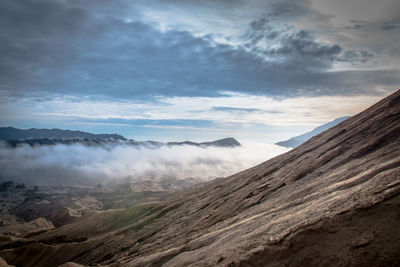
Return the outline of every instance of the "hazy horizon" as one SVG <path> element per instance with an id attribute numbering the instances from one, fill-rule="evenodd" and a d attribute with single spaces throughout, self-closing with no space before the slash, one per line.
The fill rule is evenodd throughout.
<path id="1" fill-rule="evenodd" d="M 102 182 L 117 182 L 128 181 L 132 182 L 149 179 L 157 181 L 170 178 L 177 179 L 195 178 L 199 181 L 208 181 L 220 177 L 225 177 L 246 169 L 289 150 L 290 149 L 274 145 L 255 143 L 250 144 L 246 143 L 239 147 L 200 147 L 183 145 L 179 146 L 167 146 L 156 148 L 118 144 L 106 144 L 92 147 L 77 143 L 70 145 L 32 146 L 25 144 L 12 148 L 0 143 L 0 164 L 2 180 L 12 180 L 29 184 L 54 185 L 90 184 Z"/>

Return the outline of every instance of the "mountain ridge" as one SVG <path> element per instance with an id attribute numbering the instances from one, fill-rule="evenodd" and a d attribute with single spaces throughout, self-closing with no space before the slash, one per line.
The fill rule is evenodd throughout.
<path id="1" fill-rule="evenodd" d="M 117 134 L 95 134 L 81 131 L 63 130 L 55 128 L 53 129 L 39 129 L 33 128 L 25 130 L 9 127 L 0 127 L 0 140 L 3 140 L 8 146 L 15 147 L 21 144 L 27 144 L 32 146 L 39 145 L 55 145 L 60 144 L 69 145 L 78 143 L 89 146 L 95 146 L 97 145 L 118 143 L 130 145 L 150 147 L 171 146 L 180 146 L 185 145 L 201 147 L 207 147 L 211 146 L 222 147 L 236 147 L 241 145 L 237 140 L 232 137 L 229 137 L 207 142 L 194 142 L 190 141 L 176 142 L 171 142 L 145 141 L 137 141 L 125 138 L 124 136 Z"/>
<path id="2" fill-rule="evenodd" d="M 95 134 L 82 131 L 68 130 L 64 130 L 56 128 L 50 129 L 42 129 L 32 128 L 24 130 L 12 127 L 0 127 L 0 140 L 7 140 L 30 139 L 86 139 L 90 140 L 97 139 L 107 139 L 122 140 L 124 141 L 129 140 L 124 137 L 120 135 L 116 134 Z"/>

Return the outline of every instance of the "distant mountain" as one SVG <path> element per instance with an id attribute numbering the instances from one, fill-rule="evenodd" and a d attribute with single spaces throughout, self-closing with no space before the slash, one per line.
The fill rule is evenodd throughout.
<path id="1" fill-rule="evenodd" d="M 78 131 L 67 130 L 55 129 L 35 129 L 35 128 L 24 130 L 11 127 L 0 127 L 0 140 L 6 140 L 45 139 L 75 139 L 98 140 L 121 140 L 126 141 L 127 139 L 121 135 L 115 134 L 94 134 L 86 132 Z"/>
<path id="2" fill-rule="evenodd" d="M 80 138 L 69 138 L 71 139 L 65 138 L 61 139 L 53 138 L 46 138 L 32 139 L 27 139 L 7 140 L 3 140 L 6 144 L 12 147 L 16 147 L 21 144 L 27 144 L 31 146 L 45 146 L 62 144 L 64 145 L 81 144 L 87 146 L 98 146 L 107 144 L 114 145 L 120 144 L 124 144 L 129 141 L 119 139 L 115 139 L 105 138 L 106 139 L 98 138 L 94 139 Z"/>
<path id="3" fill-rule="evenodd" d="M 241 146 L 241 144 L 235 139 L 231 137 L 227 138 L 225 138 L 210 142 L 206 142 L 198 143 L 188 141 L 182 142 L 169 142 L 166 144 L 170 146 L 177 145 L 189 145 L 203 147 L 215 146 L 220 147 L 232 147 Z"/>
<path id="4" fill-rule="evenodd" d="M 142 146 L 150 148 L 157 148 L 163 146 L 178 146 L 187 145 L 201 147 L 208 147 L 212 146 L 219 147 L 236 147 L 241 145 L 237 140 L 231 137 L 209 142 L 204 142 L 198 143 L 189 141 L 179 142 L 168 142 L 168 143 L 153 141 L 137 141 L 129 139 L 117 134 L 94 134 L 86 132 L 55 129 L 34 129 L 34 128 L 26 130 L 17 129 L 12 127 L 0 127 L 0 140 L 4 140 L 9 146 L 14 147 L 18 146 L 20 144 L 28 144 L 32 146 L 51 145 L 63 144 L 68 145 L 79 143 L 88 146 L 96 146 L 106 144 L 123 144 L 137 146 Z"/>
<path id="5" fill-rule="evenodd" d="M 274 143 L 277 145 L 290 148 L 293 148 L 298 146 L 310 139 L 312 137 L 327 130 L 332 127 L 336 125 L 349 118 L 351 117 L 349 116 L 344 116 L 322 125 L 316 128 L 311 131 L 301 135 L 293 137 L 287 140 Z"/>

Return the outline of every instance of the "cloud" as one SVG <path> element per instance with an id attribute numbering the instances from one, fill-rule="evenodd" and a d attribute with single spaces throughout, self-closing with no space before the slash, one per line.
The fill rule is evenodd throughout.
<path id="1" fill-rule="evenodd" d="M 400 29 L 400 16 L 396 16 L 396 17 L 388 19 L 382 19 L 378 21 L 374 21 L 354 20 L 350 20 L 350 21 L 353 25 L 349 28 L 353 28 L 359 30 L 370 30 L 374 28 L 377 29 L 385 31 L 389 31 L 396 30 Z"/>
<path id="2" fill-rule="evenodd" d="M 221 107 L 212 107 L 212 110 L 216 111 L 220 111 L 237 112 L 241 113 L 244 112 L 260 112 L 260 110 L 259 109 L 249 108 L 241 108 L 229 107 L 225 107 L 219 106 Z"/>
<path id="3" fill-rule="evenodd" d="M 391 20 L 385 21 L 381 23 L 381 29 L 385 30 L 386 31 L 394 30 L 396 29 L 400 29 L 400 16 Z"/>
<path id="4" fill-rule="evenodd" d="M 233 1 L 217 0 L 194 1 L 176 0 L 172 1 L 154 0 L 148 0 L 136 5 L 137 9 L 142 10 L 143 20 L 150 23 L 157 24 L 165 24 L 169 27 L 200 34 L 209 34 L 220 37 L 221 40 L 227 37 L 232 41 L 246 29 L 247 25 L 256 18 L 263 16 L 273 17 L 289 23 L 307 18 L 312 21 L 319 22 L 327 19 L 332 16 L 324 14 L 313 8 L 313 3 L 309 0 L 301 0 L 297 1 L 285 0 L 250 0 L 246 1 L 238 0 Z"/>
<path id="5" fill-rule="evenodd" d="M 248 40 L 245 46 L 255 52 L 270 59 L 279 61 L 288 66 L 293 65 L 301 65 L 303 70 L 306 69 L 317 71 L 322 71 L 330 69 L 335 62 L 345 62 L 354 65 L 367 62 L 373 58 L 374 54 L 366 50 L 361 50 L 345 49 L 338 44 L 333 44 L 317 41 L 315 33 L 310 30 L 297 30 L 296 28 L 286 25 L 278 27 L 274 20 L 263 18 L 250 22 L 250 29 L 243 37 L 244 40 Z"/>
<path id="6" fill-rule="evenodd" d="M 85 10 L 78 8 L 68 7 L 57 1 L 29 1 L 25 0 L 19 1 L 6 0 L 1 2 L 0 7 L 0 23 L 2 30 L 0 37 L 1 48 L 0 55 L 2 59 L 0 63 L 0 82 L 4 85 L 11 87 L 11 91 L 17 90 L 19 86 L 34 86 L 41 74 L 41 69 L 45 67 L 54 67 L 65 64 L 68 58 L 75 56 L 67 40 L 74 40 L 80 38 L 87 18 Z"/>
<path id="7" fill-rule="evenodd" d="M 76 144 L 71 146 L 61 145 L 35 147 L 21 146 L 14 149 L 2 146 L 0 150 L 0 167 L 2 171 L 1 178 L 36 184 L 57 184 L 57 185 L 94 183 L 108 181 L 119 181 L 129 179 L 133 181 L 148 179 L 160 180 L 168 178 L 184 179 L 189 178 L 197 178 L 205 181 L 219 177 L 227 176 L 255 165 L 288 150 L 274 145 L 252 144 L 236 148 L 220 148 L 216 147 L 202 148 L 186 146 L 162 147 L 158 149 L 140 148 L 125 145 L 90 147 Z"/>
<path id="8" fill-rule="evenodd" d="M 13 125 L 20 128 L 41 127 L 57 127 L 65 129 L 77 129 L 101 133 L 112 132 L 117 132 L 134 139 L 143 140 L 176 141 L 176 139 L 189 139 L 200 142 L 203 137 L 211 140 L 231 136 L 240 139 L 256 139 L 262 141 L 270 141 L 273 133 L 276 139 L 289 130 L 280 127 L 286 127 L 297 130 L 294 134 L 301 134 L 301 125 L 311 127 L 306 130 L 341 116 L 352 115 L 357 113 L 381 99 L 381 96 L 328 96 L 279 98 L 225 91 L 221 97 L 164 97 L 157 100 L 141 101 L 106 99 L 76 98 L 65 97 L 36 100 L 28 98 L 15 101 L 0 102 L 0 110 L 4 126 Z M 20 107 L 16 111 L 15 106 Z M 167 134 L 168 129 L 172 130 Z M 158 131 L 153 129 L 163 129 Z"/>
<path id="9" fill-rule="evenodd" d="M 354 76 L 339 72 L 329 72 L 334 61 L 366 62 L 373 54 L 366 50 L 347 50 L 339 44 L 318 41 L 311 31 L 303 29 L 298 30 L 287 24 L 287 30 L 283 31 L 281 26 L 252 19 L 247 24 L 251 31 L 249 44 L 254 46 L 246 47 L 237 42 L 231 43 L 219 42 L 214 34 L 196 34 L 188 30 L 167 28 L 163 30 L 139 20 L 142 16 L 127 20 L 123 7 L 130 11 L 134 7 L 121 0 L 121 5 L 99 4 L 72 4 L 68 2 L 42 0 L 37 2 L 25 1 L 2 1 L 0 25 L 2 29 L 0 40 L 2 44 L 0 68 L 0 83 L 3 93 L 16 96 L 60 94 L 65 95 L 87 95 L 95 97 L 109 97 L 119 99 L 152 99 L 156 96 L 219 96 L 221 91 L 247 92 L 256 94 L 288 97 L 302 95 L 375 94 L 383 87 L 392 90 L 393 83 L 383 79 L 389 77 L 390 81 L 400 82 L 399 70 L 383 70 L 375 71 L 353 70 Z M 289 17 L 297 11 L 304 15 L 312 11 L 308 0 L 286 6 L 274 2 L 267 8 L 278 17 Z M 260 48 L 261 36 L 265 42 L 274 39 L 273 47 Z M 153 6 L 139 2 L 141 9 L 152 10 Z M 244 5 L 239 1 L 231 5 Z M 246 22 L 251 17 L 246 13 Z M 204 5 L 205 9 L 209 11 L 209 5 Z M 375 80 L 371 84 L 364 80 Z M 217 5 L 226 5 L 223 1 Z M 220 9 L 212 13 L 217 15 Z M 110 13 L 104 12 L 109 7 Z"/>

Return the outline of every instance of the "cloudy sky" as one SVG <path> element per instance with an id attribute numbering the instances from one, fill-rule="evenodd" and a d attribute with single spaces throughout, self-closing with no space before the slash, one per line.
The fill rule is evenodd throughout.
<path id="1" fill-rule="evenodd" d="M 0 8 L 0 126 L 76 129 L 99 133 L 120 133 L 127 137 L 142 140 L 150 139 L 163 141 L 184 140 L 204 141 L 229 136 L 242 140 L 277 141 L 306 131 L 340 116 L 355 114 L 400 87 L 400 2 L 396 0 L 318 0 L 205 0 L 201 1 L 189 0 L 84 0 L 1 0 Z"/>

